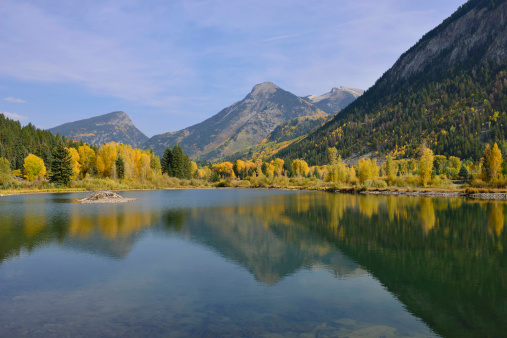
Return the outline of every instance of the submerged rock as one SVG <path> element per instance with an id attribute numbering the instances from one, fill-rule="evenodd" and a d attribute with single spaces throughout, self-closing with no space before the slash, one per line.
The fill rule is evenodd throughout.
<path id="1" fill-rule="evenodd" d="M 78 199 L 78 202 L 83 203 L 124 203 L 129 202 L 135 200 L 135 198 L 125 198 L 114 192 L 106 190 L 102 191 L 97 191 L 82 199 Z"/>

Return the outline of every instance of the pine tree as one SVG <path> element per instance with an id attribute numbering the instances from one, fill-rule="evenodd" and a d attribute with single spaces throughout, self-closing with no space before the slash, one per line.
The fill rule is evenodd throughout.
<path id="1" fill-rule="evenodd" d="M 464 164 L 462 163 L 459 173 L 460 174 L 458 175 L 464 179 L 468 179 L 470 175 L 468 170 Z"/>
<path id="2" fill-rule="evenodd" d="M 171 162 L 171 169 L 173 176 L 182 179 L 185 175 L 185 171 L 184 154 L 182 148 L 178 145 L 173 146 Z"/>
<path id="3" fill-rule="evenodd" d="M 125 164 L 123 158 L 119 155 L 116 161 L 115 160 L 117 178 L 119 179 L 123 179 L 124 178 L 125 170 Z"/>
<path id="4" fill-rule="evenodd" d="M 164 154 L 161 161 L 161 165 L 162 173 L 167 173 L 169 177 L 170 176 L 174 176 L 173 175 L 171 167 L 172 157 L 172 152 L 170 147 L 167 147 L 165 150 Z"/>
<path id="5" fill-rule="evenodd" d="M 72 162 L 71 156 L 68 150 L 64 146 L 63 142 L 59 142 L 53 153 L 53 158 L 49 175 L 50 177 L 50 181 L 59 185 L 68 185 L 71 180 L 73 173 Z"/>

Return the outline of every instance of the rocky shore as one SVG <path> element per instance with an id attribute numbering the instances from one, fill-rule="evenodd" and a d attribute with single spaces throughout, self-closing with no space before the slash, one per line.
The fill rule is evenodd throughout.
<path id="1" fill-rule="evenodd" d="M 381 190 L 377 191 L 357 191 L 361 194 L 378 195 L 385 195 L 408 196 L 414 196 L 437 197 L 460 197 L 476 199 L 493 200 L 507 200 L 507 193 L 472 193 L 458 192 L 426 191 L 394 191 Z"/>

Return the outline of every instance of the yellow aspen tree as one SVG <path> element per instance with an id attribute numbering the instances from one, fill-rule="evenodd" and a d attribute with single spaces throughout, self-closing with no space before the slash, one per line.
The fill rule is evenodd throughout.
<path id="1" fill-rule="evenodd" d="M 398 171 L 398 168 L 391 155 L 388 155 L 385 167 L 388 180 L 389 184 L 392 184 L 394 181 Z"/>
<path id="2" fill-rule="evenodd" d="M 367 179 L 368 173 L 367 175 L 367 171 L 366 160 L 363 158 L 361 158 L 357 164 L 355 165 L 357 171 L 358 177 L 360 183 L 364 183 Z"/>
<path id="3" fill-rule="evenodd" d="M 142 176 L 142 161 L 141 157 L 142 153 L 139 149 L 132 149 L 131 155 L 131 159 L 133 170 L 133 177 L 137 178 L 141 178 Z"/>
<path id="4" fill-rule="evenodd" d="M 307 176 L 309 169 L 308 164 L 303 160 L 302 160 L 297 159 L 292 162 L 292 168 L 295 175 L 299 177 L 300 176 Z"/>
<path id="5" fill-rule="evenodd" d="M 94 151 L 88 144 L 84 144 L 84 145 L 79 147 L 78 150 L 79 158 L 80 170 L 83 176 L 83 177 L 88 173 L 89 173 L 95 164 L 95 162 L 96 156 Z"/>
<path id="6" fill-rule="evenodd" d="M 80 156 L 78 152 L 75 148 L 66 148 L 69 153 L 71 156 L 71 162 L 73 173 L 71 177 L 73 179 L 75 179 L 80 173 L 80 168 L 81 166 L 79 162 L 80 158 Z"/>
<path id="7" fill-rule="evenodd" d="M 24 160 L 24 176 L 28 181 L 32 181 L 44 177 L 46 174 L 46 168 L 42 159 L 35 155 L 29 154 Z"/>
<path id="8" fill-rule="evenodd" d="M 334 147 L 327 149 L 328 161 L 331 166 L 333 166 L 337 164 L 338 160 L 338 150 Z"/>
<path id="9" fill-rule="evenodd" d="M 140 160 L 141 166 L 140 170 L 141 174 L 141 177 L 144 178 L 148 178 L 149 173 L 151 173 L 151 169 L 150 165 L 151 163 L 151 159 L 149 155 L 144 153 L 142 153 L 141 156 L 141 162 Z"/>
<path id="10" fill-rule="evenodd" d="M 198 169 L 197 163 L 193 161 L 190 161 L 190 177 L 193 178 L 196 176 L 196 173 Z"/>
<path id="11" fill-rule="evenodd" d="M 356 167 L 358 174 L 358 178 L 360 182 L 360 183 L 364 183 L 365 181 L 374 179 L 378 178 L 379 174 L 379 170 L 380 170 L 376 163 L 376 160 L 367 159 L 366 161 L 363 157 L 356 165 Z"/>
<path id="12" fill-rule="evenodd" d="M 117 151 L 115 142 L 111 142 L 105 144 L 100 147 L 97 153 L 96 158 L 96 167 L 98 174 L 103 177 L 107 177 L 112 178 L 114 173 L 115 166 L 115 162 L 117 158 Z"/>
<path id="13" fill-rule="evenodd" d="M 275 168 L 274 171 L 273 169 L 275 175 L 280 176 L 284 173 L 284 169 L 285 161 L 282 159 L 276 158 L 276 159 L 272 161 Z"/>
<path id="14" fill-rule="evenodd" d="M 485 161 L 484 165 L 486 172 L 486 174 L 488 181 L 493 181 L 497 180 L 500 176 L 501 172 L 501 166 L 503 162 L 502 154 L 496 142 L 491 149 L 487 143 L 485 151 Z"/>
<path id="15" fill-rule="evenodd" d="M 221 177 L 226 178 L 230 178 L 234 179 L 236 177 L 233 170 L 233 164 L 230 162 L 224 162 L 214 165 L 214 169 Z"/>
<path id="16" fill-rule="evenodd" d="M 419 162 L 419 169 L 420 181 L 421 185 L 426 186 L 426 185 L 429 181 L 430 180 L 433 167 L 434 156 L 432 150 L 428 148 L 424 148 Z"/>

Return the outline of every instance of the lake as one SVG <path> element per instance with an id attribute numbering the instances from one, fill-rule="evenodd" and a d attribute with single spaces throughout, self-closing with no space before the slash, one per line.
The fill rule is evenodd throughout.
<path id="1" fill-rule="evenodd" d="M 139 200 L 125 204 L 78 204 L 75 199 L 85 197 L 85 193 L 0 196 L 0 336 L 74 337 L 155 336 L 333 337 L 426 336 L 462 337 L 507 336 L 507 236 L 504 230 L 506 203 L 498 201 L 389 196 L 370 196 L 328 193 L 253 189 L 206 189 L 129 192 L 120 193 Z"/>

